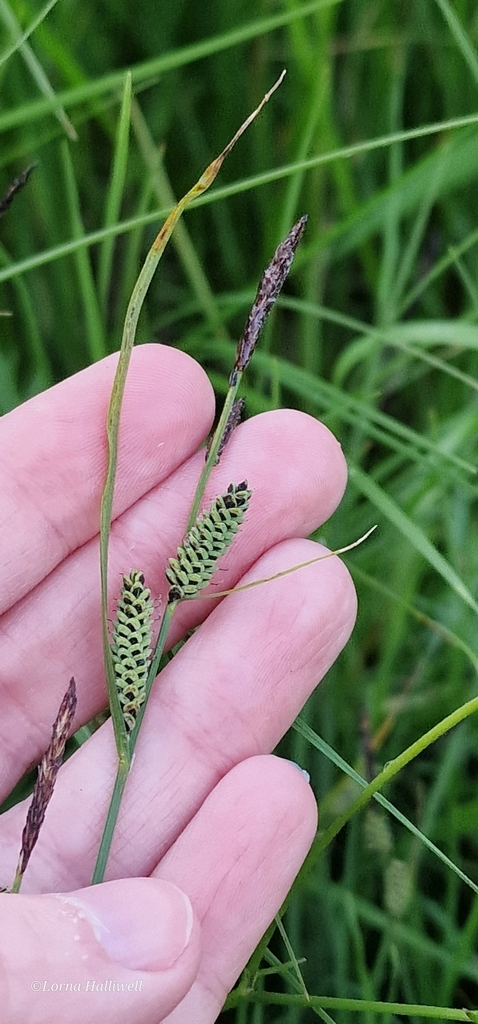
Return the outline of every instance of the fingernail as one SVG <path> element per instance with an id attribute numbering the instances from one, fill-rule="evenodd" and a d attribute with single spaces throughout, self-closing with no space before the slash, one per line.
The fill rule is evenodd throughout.
<path id="1" fill-rule="evenodd" d="M 169 969 L 183 952 L 188 944 L 193 924 L 193 911 L 189 900 L 185 894 L 171 883 L 151 878 L 137 878 L 108 882 L 83 890 L 77 894 L 57 895 L 58 899 L 74 908 L 78 919 L 86 919 L 92 927 L 96 939 L 110 960 L 130 969 L 158 971 Z"/>
<path id="2" fill-rule="evenodd" d="M 310 774 L 304 769 L 296 762 L 290 759 L 285 759 L 292 765 L 303 775 L 308 783 L 310 783 Z"/>

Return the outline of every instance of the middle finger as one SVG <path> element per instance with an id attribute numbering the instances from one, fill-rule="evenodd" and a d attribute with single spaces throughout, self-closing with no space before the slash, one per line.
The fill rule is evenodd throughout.
<path id="1" fill-rule="evenodd" d="M 241 760 L 273 749 L 348 638 L 355 616 L 355 594 L 347 569 L 335 556 L 285 578 L 226 598 L 162 672 L 153 689 L 122 805 L 107 874 L 107 878 L 149 874 L 222 776 Z M 89 883 L 113 783 L 116 759 L 110 721 L 106 723 L 64 766 L 25 881 L 25 891 L 67 890 Z M 321 553 L 313 542 L 296 540 L 283 543 L 262 557 L 249 575 L 256 579 Z M 21 804 L 2 817 L 0 878 L 13 873 L 25 811 Z"/>

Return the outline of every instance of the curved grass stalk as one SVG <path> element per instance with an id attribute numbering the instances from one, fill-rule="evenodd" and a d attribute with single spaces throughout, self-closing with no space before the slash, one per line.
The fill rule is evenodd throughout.
<path id="1" fill-rule="evenodd" d="M 294 884 L 276 917 L 265 933 L 253 954 L 246 970 L 245 983 L 240 982 L 235 992 L 245 993 L 252 989 L 251 979 L 255 977 L 266 949 L 276 929 L 278 920 L 285 914 L 293 893 L 303 882 L 332 841 L 351 819 L 373 799 L 392 815 L 415 836 L 469 887 L 477 895 L 478 885 L 389 801 L 381 794 L 381 789 L 395 777 L 405 766 L 453 728 L 472 715 L 478 713 L 478 697 L 474 697 L 449 714 L 395 758 L 387 763 L 381 772 L 369 783 L 352 768 L 324 741 L 317 737 L 305 722 L 298 718 L 292 727 L 317 748 L 330 757 L 332 761 L 361 787 L 361 793 L 331 824 L 314 842 L 302 866 Z M 228 996 L 226 1004 L 228 1008 L 233 1004 L 231 1000 L 233 993 Z"/>

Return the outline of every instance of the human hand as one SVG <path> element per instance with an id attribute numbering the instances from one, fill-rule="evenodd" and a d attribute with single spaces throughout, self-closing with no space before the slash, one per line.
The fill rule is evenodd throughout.
<path id="1" fill-rule="evenodd" d="M 116 1024 L 212 1024 L 226 996 L 285 897 L 314 837 L 317 813 L 311 789 L 295 766 L 269 755 L 346 642 L 355 618 L 355 594 L 348 572 L 334 556 L 288 576 L 216 602 L 201 599 L 179 605 L 169 639 L 175 644 L 190 627 L 202 624 L 155 682 L 124 797 L 104 885 L 89 886 L 115 773 L 116 755 L 110 721 L 99 729 L 62 768 L 20 895 L 1 894 L 0 976 L 3 1024 L 98 1022 L 113 1018 Z M 77 682 L 78 706 L 73 729 L 90 720 L 106 703 L 101 639 L 98 537 L 99 503 L 106 467 L 105 417 L 117 356 L 106 359 L 23 405 L 0 421 L 1 589 L 0 599 L 1 801 L 49 744 L 53 719 L 72 674 Z M 153 344 L 134 350 L 123 407 L 109 576 L 112 598 L 118 594 L 122 573 L 141 568 L 154 595 L 168 593 L 163 568 L 180 543 L 204 454 L 196 450 L 209 430 L 215 409 L 211 386 L 200 366 L 179 351 Z M 222 589 L 267 576 L 321 554 L 318 546 L 303 538 L 331 515 L 342 495 L 347 475 L 341 449 L 327 428 L 298 412 L 279 410 L 248 420 L 236 430 L 211 478 L 203 504 L 245 477 L 253 492 L 246 520 L 214 579 Z M 27 807 L 20 803 L 0 818 L 0 884 L 12 884 Z"/>

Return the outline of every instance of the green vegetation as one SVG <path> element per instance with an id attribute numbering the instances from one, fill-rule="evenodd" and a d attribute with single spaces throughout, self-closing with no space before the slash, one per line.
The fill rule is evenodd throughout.
<path id="1" fill-rule="evenodd" d="M 418 831 L 413 832 L 382 806 L 370 801 L 327 846 L 327 834 L 361 793 L 328 747 L 367 779 L 373 760 L 378 771 L 477 694 L 478 533 L 476 520 L 478 397 L 478 14 L 472 0 L 344 0 L 157 4 L 61 0 L 42 18 L 31 0 L 0 4 L 3 44 L 0 123 L 2 192 L 34 160 L 39 164 L 0 222 L 0 302 L 1 318 L 0 407 L 2 412 L 119 347 L 125 308 L 145 252 L 175 197 L 185 193 L 286 66 L 285 83 L 229 157 L 211 191 L 184 215 L 151 286 L 139 326 L 139 341 L 156 339 L 181 346 L 207 367 L 218 394 L 225 395 L 234 349 L 263 268 L 296 218 L 308 212 L 309 227 L 243 386 L 248 414 L 290 404 L 324 420 L 340 439 L 350 466 L 350 484 L 341 508 L 319 534 L 330 547 L 339 547 L 379 523 L 368 542 L 347 557 L 360 596 L 359 618 L 353 638 L 280 750 L 309 769 L 321 806 L 321 836 L 283 918 L 287 938 L 274 936 L 256 992 L 231 996 L 229 1018 L 240 1024 L 277 1021 L 398 1022 L 400 1010 L 377 1002 L 416 1004 L 404 1019 L 420 1020 L 420 1006 L 442 1021 L 441 1007 L 459 1008 L 449 1019 L 468 1020 L 462 1009 L 478 1005 L 477 893 L 424 843 L 421 832 L 476 883 L 478 844 L 478 728 L 471 714 L 396 772 L 383 794 Z M 129 150 L 120 124 L 125 69 L 132 69 L 134 94 Z M 309 994 L 333 999 L 307 1009 L 295 957 L 308 959 L 300 968 Z M 280 1009 L 266 990 L 288 994 Z"/>

